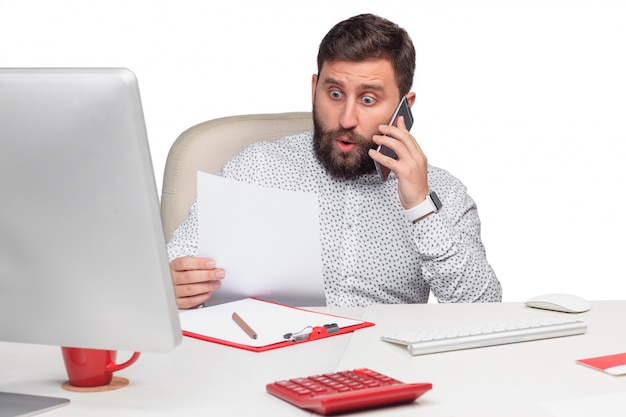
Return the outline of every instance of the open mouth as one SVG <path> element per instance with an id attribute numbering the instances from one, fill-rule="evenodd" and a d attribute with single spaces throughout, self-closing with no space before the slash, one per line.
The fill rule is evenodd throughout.
<path id="1" fill-rule="evenodd" d="M 350 151 L 356 147 L 357 145 L 356 143 L 347 141 L 347 140 L 338 139 L 336 142 L 338 149 L 343 152 L 347 152 Z"/>

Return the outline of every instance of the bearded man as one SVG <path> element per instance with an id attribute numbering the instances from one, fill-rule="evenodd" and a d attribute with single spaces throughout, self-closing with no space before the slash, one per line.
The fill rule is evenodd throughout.
<path id="1" fill-rule="evenodd" d="M 499 302 L 502 295 L 501 285 L 488 262 L 480 234 L 480 222 L 476 206 L 461 182 L 446 171 L 430 165 L 415 138 L 410 134 L 402 117 L 393 125 L 389 124 L 392 114 L 403 97 L 412 106 L 416 95 L 411 90 L 415 68 L 415 49 L 407 32 L 394 23 L 375 15 L 362 14 L 338 23 L 329 31 L 320 44 L 317 61 L 318 71 L 312 78 L 312 97 L 314 130 L 272 141 L 255 143 L 231 159 L 217 174 L 253 184 L 286 190 L 316 193 L 319 201 L 323 272 L 327 306 L 365 306 L 377 303 L 427 303 L 431 292 L 439 303 L 464 302 Z M 168 244 L 170 263 L 179 308 L 193 308 L 205 302 L 219 289 L 227 271 L 218 267 L 219 260 L 197 257 L 197 203 L 193 204 L 185 222 L 178 227 Z M 377 174 L 375 162 L 391 171 L 385 181 Z M 391 149 L 397 159 L 376 150 L 381 145 Z"/>

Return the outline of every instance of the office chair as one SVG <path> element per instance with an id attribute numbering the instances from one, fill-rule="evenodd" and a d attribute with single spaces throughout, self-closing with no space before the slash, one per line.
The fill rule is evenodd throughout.
<path id="1" fill-rule="evenodd" d="M 186 218 L 190 207 L 196 199 L 196 190 L 197 170 L 213 174 L 233 156 L 252 143 L 264 140 L 275 140 L 291 134 L 312 130 L 311 112 L 291 112 L 289 113 L 240 115 L 215 119 L 200 123 L 184 131 L 173 144 L 166 159 L 161 199 L 161 214 L 166 240 L 168 240 L 173 232 Z"/>

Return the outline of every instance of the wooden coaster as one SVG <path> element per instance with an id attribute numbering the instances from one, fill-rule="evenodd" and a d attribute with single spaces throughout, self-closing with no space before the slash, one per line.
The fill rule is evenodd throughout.
<path id="1" fill-rule="evenodd" d="M 79 392 L 101 392 L 110 391 L 122 388 L 128 385 L 130 381 L 126 378 L 114 376 L 110 384 L 102 386 L 92 387 L 78 387 L 71 385 L 68 380 L 62 384 L 62 388 L 68 391 Z"/>

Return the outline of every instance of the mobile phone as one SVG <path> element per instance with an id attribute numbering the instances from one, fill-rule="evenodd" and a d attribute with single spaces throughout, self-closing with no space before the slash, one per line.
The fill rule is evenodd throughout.
<path id="1" fill-rule="evenodd" d="M 395 110 L 393 115 L 389 124 L 395 126 L 398 116 L 403 116 L 407 130 L 410 130 L 413 124 L 413 117 L 407 97 L 403 95 L 403 97 Z M 376 161 L 374 161 L 378 174 L 382 181 L 386 181 L 390 172 L 390 169 L 380 164 Z M 378 145 L 377 151 L 382 153 L 397 160 L 398 158 L 394 151 L 383 145 Z"/>

